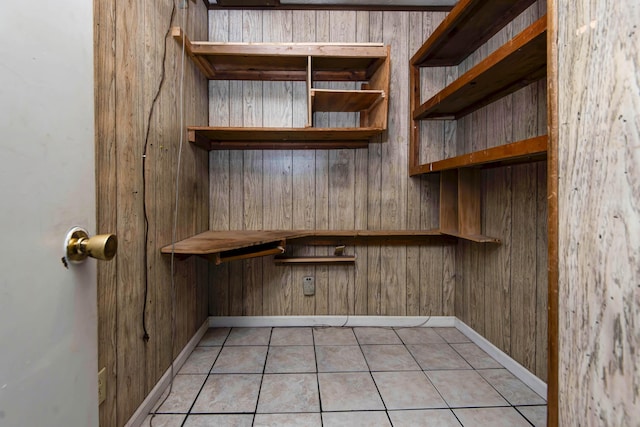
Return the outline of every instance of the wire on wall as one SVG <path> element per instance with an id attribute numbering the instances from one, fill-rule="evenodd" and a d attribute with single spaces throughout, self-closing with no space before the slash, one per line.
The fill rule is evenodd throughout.
<path id="1" fill-rule="evenodd" d="M 185 41 L 183 37 L 181 49 L 181 54 L 179 80 L 179 92 L 177 100 L 179 112 L 179 142 L 177 154 L 175 181 L 175 196 L 173 214 L 173 221 L 171 243 L 170 268 L 171 284 L 171 337 L 168 352 L 170 355 L 170 377 L 169 388 L 161 402 L 157 406 L 158 409 L 168 398 L 172 391 L 175 373 L 174 370 L 174 364 L 175 356 L 174 352 L 176 331 L 176 304 L 175 261 L 175 246 L 177 239 L 177 234 L 180 196 L 180 180 L 185 127 L 184 126 L 184 105 L 185 53 Z M 160 89 L 164 80 L 164 61 L 166 57 L 166 48 L 167 40 L 170 35 L 171 26 L 176 12 L 176 5 L 174 1 L 173 5 L 169 27 L 165 37 L 165 48 L 163 58 L 162 78 L 161 82 Z M 177 0 L 180 4 L 182 22 L 181 27 L 186 29 L 186 24 L 188 9 L 188 2 L 184 0 Z M 156 414 L 151 414 L 150 427 L 153 425 L 153 420 Z"/>

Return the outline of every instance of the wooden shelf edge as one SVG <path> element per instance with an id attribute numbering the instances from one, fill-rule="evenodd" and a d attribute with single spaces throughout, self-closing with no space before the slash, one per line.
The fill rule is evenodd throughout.
<path id="1" fill-rule="evenodd" d="M 366 148 L 371 143 L 384 142 L 379 138 L 374 138 L 385 131 L 381 128 L 251 128 L 233 127 L 188 127 L 188 138 L 190 142 L 203 149 L 208 150 L 234 149 L 238 150 L 247 149 L 282 149 L 286 150 L 297 149 L 347 149 Z"/>
<path id="2" fill-rule="evenodd" d="M 337 265 L 354 264 L 356 260 L 356 256 L 342 255 L 344 256 L 290 256 L 278 256 L 274 257 L 274 263 L 277 265 L 289 265 L 293 264 L 302 265 L 307 265 L 311 264 L 320 265 Z"/>
<path id="3" fill-rule="evenodd" d="M 547 135 L 537 137 L 528 139 L 494 147 L 458 156 L 438 161 L 415 166 L 410 171 L 410 176 L 439 172 L 449 170 L 476 167 L 489 167 L 531 162 L 545 160 L 547 156 L 548 139 Z"/>
<path id="4" fill-rule="evenodd" d="M 500 244 L 502 243 L 500 239 L 492 237 L 481 235 L 466 235 L 453 231 L 440 230 L 442 234 L 478 243 L 487 243 Z"/>
<path id="5" fill-rule="evenodd" d="M 208 230 L 175 243 L 175 255 L 179 258 L 185 258 L 193 255 L 209 257 L 219 253 L 221 257 L 245 254 L 253 251 L 247 248 L 258 246 L 266 246 L 260 249 L 270 249 L 288 244 L 310 244 L 331 246 L 341 244 L 427 244 L 434 241 L 442 243 L 448 243 L 450 238 L 436 230 L 281 230 L 228 230 L 220 231 Z M 172 253 L 172 245 L 166 245 L 160 249 L 162 254 L 168 255 Z M 242 253 L 230 253 L 239 250 L 245 251 Z"/>
<path id="6" fill-rule="evenodd" d="M 460 0 L 442 22 L 411 58 L 410 64 L 416 66 L 454 66 L 458 64 L 488 40 L 536 0 L 518 0 L 513 2 L 478 0 Z"/>
<path id="7" fill-rule="evenodd" d="M 413 120 L 438 119 L 452 119 L 464 116 L 533 82 L 538 80 L 546 75 L 546 54 L 536 56 L 534 61 L 525 62 L 520 59 L 530 57 L 530 50 L 536 53 L 543 44 L 546 51 L 546 28 L 547 20 L 545 15 L 516 36 L 431 98 L 415 108 L 411 113 Z M 492 82 L 493 86 L 489 86 L 483 83 L 478 84 L 478 80 L 490 78 L 497 69 L 511 71 L 512 67 L 504 65 L 512 62 L 525 64 L 516 73 L 512 73 L 508 79 L 502 78 Z M 454 106 L 450 106 L 446 111 L 441 107 L 447 103 L 451 104 L 453 99 L 466 99 L 465 103 L 458 103 Z M 477 92 L 483 93 L 480 97 Z"/>

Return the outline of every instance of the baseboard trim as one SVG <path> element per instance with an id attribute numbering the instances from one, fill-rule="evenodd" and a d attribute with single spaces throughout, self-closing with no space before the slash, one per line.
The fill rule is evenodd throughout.
<path id="1" fill-rule="evenodd" d="M 468 337 L 472 341 L 488 354 L 501 364 L 509 371 L 523 382 L 539 395 L 546 399 L 547 395 L 547 384 L 513 359 L 497 347 L 458 318 L 455 318 L 455 327 Z"/>
<path id="2" fill-rule="evenodd" d="M 153 407 L 162 395 L 164 391 L 169 385 L 171 377 L 171 367 L 169 367 L 136 411 L 125 425 L 125 427 L 137 427 L 141 426 Z M 205 321 L 173 362 L 173 372 L 175 376 L 178 372 L 206 332 L 209 327 L 209 319 Z"/>
<path id="3" fill-rule="evenodd" d="M 340 326 L 351 327 L 416 327 L 420 326 L 429 327 L 454 327 L 456 318 L 452 316 L 227 316 L 223 317 L 211 316 L 209 322 L 209 327 L 314 327 L 329 326 L 336 327 Z"/>

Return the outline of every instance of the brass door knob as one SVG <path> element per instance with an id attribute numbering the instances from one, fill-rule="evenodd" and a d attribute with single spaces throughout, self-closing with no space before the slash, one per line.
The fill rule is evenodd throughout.
<path id="1" fill-rule="evenodd" d="M 118 243 L 116 235 L 110 234 L 105 234 L 89 237 L 87 231 L 79 227 L 74 227 L 69 231 L 65 242 L 66 254 L 66 260 L 73 262 L 80 262 L 90 257 L 102 260 L 110 260 L 116 255 Z"/>

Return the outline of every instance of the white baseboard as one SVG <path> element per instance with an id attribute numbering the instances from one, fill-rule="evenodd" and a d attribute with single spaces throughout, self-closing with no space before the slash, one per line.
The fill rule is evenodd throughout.
<path id="1" fill-rule="evenodd" d="M 125 425 L 125 427 L 137 427 L 141 426 L 151 410 L 160 398 L 170 382 L 171 376 L 171 367 L 169 367 L 136 411 Z M 205 321 L 195 334 L 176 358 L 173 363 L 173 372 L 175 376 L 197 345 L 209 327 L 209 320 Z"/>
<path id="2" fill-rule="evenodd" d="M 509 371 L 542 397 L 546 400 L 547 392 L 547 384 L 513 359 L 497 347 L 458 318 L 455 319 L 455 327 L 459 330 L 484 351 L 505 367 Z"/>
<path id="3" fill-rule="evenodd" d="M 222 317 L 210 316 L 209 321 L 209 327 L 312 327 L 316 326 L 377 327 L 454 327 L 456 318 L 452 316 L 232 316 Z"/>

